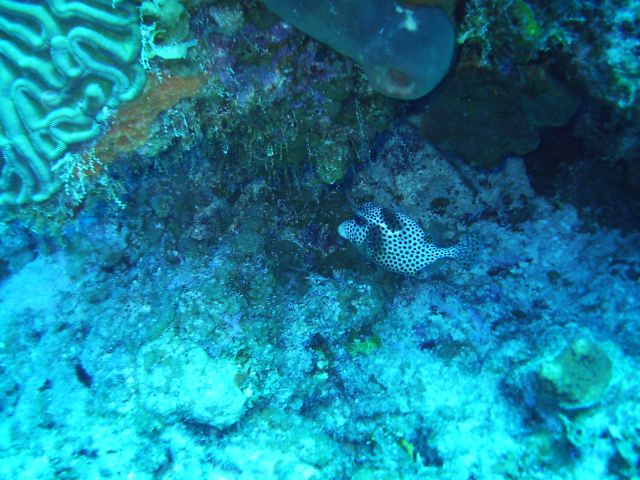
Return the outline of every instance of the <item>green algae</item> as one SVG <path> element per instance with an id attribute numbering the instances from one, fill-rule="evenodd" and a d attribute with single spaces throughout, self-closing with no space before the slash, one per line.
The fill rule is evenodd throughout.
<path id="1" fill-rule="evenodd" d="M 610 383 L 613 370 L 613 364 L 606 352 L 598 344 L 586 339 L 579 339 L 568 346 L 559 354 L 555 358 L 540 365 L 535 374 L 537 396 L 547 404 L 563 409 L 569 410 L 587 408 L 595 405 L 601 401 Z"/>

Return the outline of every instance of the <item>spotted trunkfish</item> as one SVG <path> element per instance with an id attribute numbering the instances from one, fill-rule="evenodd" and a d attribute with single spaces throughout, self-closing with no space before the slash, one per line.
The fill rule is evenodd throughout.
<path id="1" fill-rule="evenodd" d="M 468 235 L 456 245 L 449 247 L 439 247 L 433 243 L 430 238 L 416 221 L 401 212 L 385 208 L 375 203 L 370 202 L 363 205 L 355 212 L 354 218 L 341 223 L 338 228 L 338 234 L 357 247 L 365 256 L 384 269 L 398 273 L 423 278 L 429 273 L 429 267 L 438 260 L 444 258 L 456 259 L 465 263 L 470 262 L 476 255 L 478 243 L 475 235 Z"/>

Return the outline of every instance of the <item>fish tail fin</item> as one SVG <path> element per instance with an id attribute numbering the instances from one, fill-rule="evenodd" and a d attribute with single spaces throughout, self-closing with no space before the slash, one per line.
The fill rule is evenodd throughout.
<path id="1" fill-rule="evenodd" d="M 472 265 L 478 256 L 480 247 L 480 235 L 476 232 L 471 232 L 464 237 L 463 237 L 455 247 L 456 253 L 455 258 L 462 264 L 468 267 Z"/>

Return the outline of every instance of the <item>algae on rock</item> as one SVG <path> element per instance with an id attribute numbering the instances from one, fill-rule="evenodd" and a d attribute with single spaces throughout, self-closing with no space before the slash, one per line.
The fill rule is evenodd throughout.
<path id="1" fill-rule="evenodd" d="M 535 389 L 537 397 L 546 404 L 568 410 L 591 407 L 600 402 L 606 391 L 612 376 L 612 363 L 608 355 L 597 343 L 584 339 L 579 339 L 567 347 L 553 359 L 542 364 L 535 372 Z"/>

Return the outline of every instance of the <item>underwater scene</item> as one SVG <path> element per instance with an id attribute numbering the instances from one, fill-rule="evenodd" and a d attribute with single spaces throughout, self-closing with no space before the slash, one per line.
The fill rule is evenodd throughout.
<path id="1" fill-rule="evenodd" d="M 217 480 L 609 480 L 640 478 L 640 0 L 0 0 L 0 480 L 30 479 Z"/>

